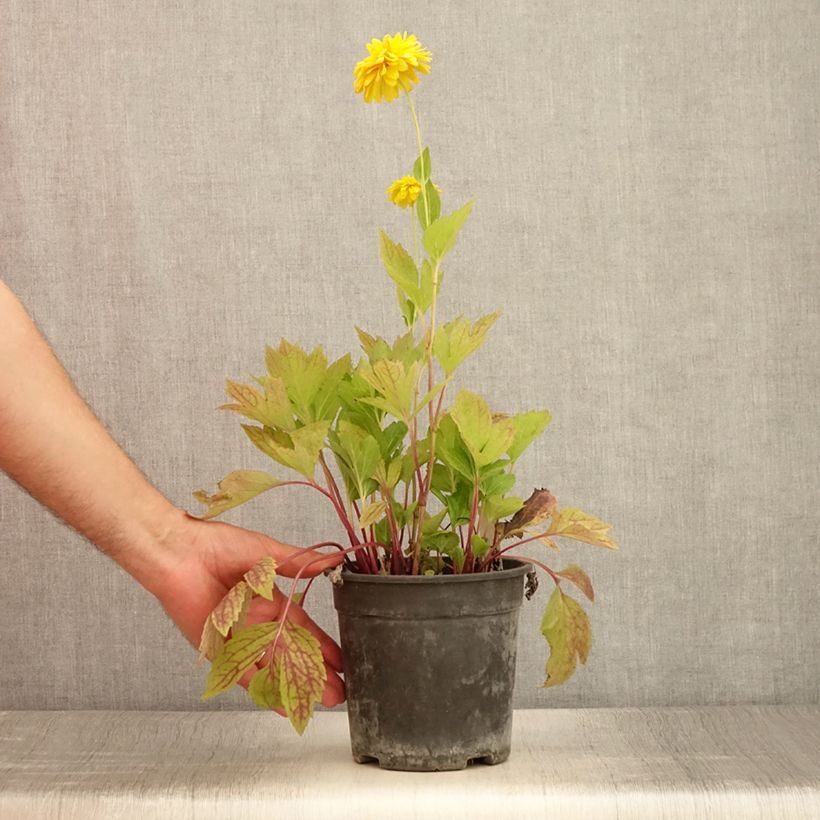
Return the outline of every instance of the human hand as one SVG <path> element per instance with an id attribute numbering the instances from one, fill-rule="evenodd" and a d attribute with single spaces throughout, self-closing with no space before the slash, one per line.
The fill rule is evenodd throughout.
<path id="1" fill-rule="evenodd" d="M 153 582 L 149 587 L 160 601 L 169 616 L 193 645 L 198 646 L 204 624 L 210 613 L 232 586 L 238 582 L 249 568 L 264 556 L 271 555 L 281 568 L 280 575 L 293 577 L 303 565 L 318 558 L 319 554 L 281 543 L 262 534 L 219 522 L 205 521 L 186 516 L 177 521 L 164 540 L 164 547 L 172 556 L 162 577 Z M 340 647 L 293 601 L 288 612 L 288 619 L 310 630 L 319 640 L 327 672 L 327 680 L 322 700 L 323 705 L 331 707 L 345 701 L 344 684 L 339 675 L 343 668 Z M 251 603 L 247 618 L 247 625 L 275 620 L 281 615 L 287 598 L 274 587 L 273 602 L 256 596 Z M 317 561 L 301 577 L 311 577 L 343 561 L 342 555 L 330 554 L 323 561 Z M 257 667 L 252 667 L 239 683 L 246 687 Z"/>

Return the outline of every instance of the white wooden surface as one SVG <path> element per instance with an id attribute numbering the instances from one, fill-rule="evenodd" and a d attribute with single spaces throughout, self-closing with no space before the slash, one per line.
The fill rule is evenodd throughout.
<path id="1" fill-rule="evenodd" d="M 585 818 L 732 818 L 820 818 L 820 706 L 579 710 L 535 710 L 516 712 L 513 754 L 509 762 L 495 767 L 475 766 L 461 772 L 421 774 L 388 772 L 350 760 L 345 713 L 320 713 L 300 740 L 279 717 L 259 712 L 203 713 L 117 712 L 0 712 L 0 818 L 250 818 L 389 818 L 521 818 Z"/>

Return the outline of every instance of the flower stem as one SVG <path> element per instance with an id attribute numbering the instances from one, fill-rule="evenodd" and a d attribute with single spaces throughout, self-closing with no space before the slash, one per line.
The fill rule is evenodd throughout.
<path id="1" fill-rule="evenodd" d="M 423 157 L 423 149 L 419 124 L 414 105 L 409 90 L 406 93 L 416 133 L 420 162 L 422 166 L 422 177 L 429 175 L 429 169 L 424 169 L 422 155 Z M 430 212 L 427 194 L 426 179 L 422 180 L 422 192 L 425 209 L 425 222 L 429 227 L 430 221 Z"/>

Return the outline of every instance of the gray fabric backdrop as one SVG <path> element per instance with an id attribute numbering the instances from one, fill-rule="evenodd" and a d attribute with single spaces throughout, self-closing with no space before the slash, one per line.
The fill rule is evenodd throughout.
<path id="1" fill-rule="evenodd" d="M 415 96 L 447 210 L 475 194 L 478 204 L 447 274 L 444 314 L 506 309 L 489 345 L 465 370 L 465 380 L 512 411 L 547 406 L 556 421 L 521 467 L 522 492 L 536 484 L 615 523 L 621 553 L 570 546 L 558 560 L 586 565 L 598 589 L 590 665 L 563 689 L 540 690 L 546 648 L 536 629 L 548 586 L 522 612 L 518 706 L 820 701 L 820 567 L 818 563 L 818 167 L 818 6 L 813 0 L 552 2 L 413 2 L 399 12 L 377 2 L 3 2 L 0 24 L 0 274 L 26 303 L 95 411 L 150 478 L 177 503 L 195 509 L 190 490 L 212 485 L 230 468 L 265 466 L 233 418 L 217 413 L 224 377 L 260 372 L 265 341 L 323 342 L 334 356 L 355 347 L 354 321 L 381 333 L 397 328 L 393 297 L 377 260 L 376 227 L 405 232 L 407 215 L 386 204 L 384 190 L 414 155 L 414 137 L 405 103 L 368 107 L 352 93 L 352 69 L 370 37 L 407 28 L 434 52 L 433 70 Z M 204 673 L 154 600 L 118 569 L 2 477 L 0 708 L 196 708 Z M 229 515 L 230 520 L 300 543 L 316 540 L 334 523 L 299 490 L 288 490 Z M 313 597 L 318 621 L 335 631 L 327 587 Z M 238 694 L 212 707 L 245 706 Z"/>

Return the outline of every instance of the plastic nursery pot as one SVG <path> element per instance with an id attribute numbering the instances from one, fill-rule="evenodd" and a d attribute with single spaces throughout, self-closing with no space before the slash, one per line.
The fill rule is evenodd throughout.
<path id="1" fill-rule="evenodd" d="M 377 576 L 342 572 L 333 590 L 345 671 L 348 716 L 353 758 L 358 763 L 377 761 L 381 768 L 411 771 L 457 770 L 474 761 L 494 765 L 506 760 L 510 753 L 513 690 L 515 671 L 517 629 L 525 576 L 532 565 L 514 560 L 503 560 L 503 570 L 475 574 L 424 576 Z"/>

